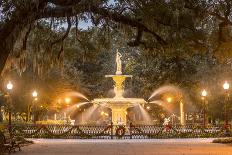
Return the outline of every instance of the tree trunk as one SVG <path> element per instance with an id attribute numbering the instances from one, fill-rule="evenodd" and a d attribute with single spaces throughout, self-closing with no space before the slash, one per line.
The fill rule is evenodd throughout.
<path id="1" fill-rule="evenodd" d="M 21 34 L 22 31 L 27 27 L 28 23 L 28 21 L 26 21 L 27 18 L 23 17 L 25 18 L 22 18 L 21 17 L 21 22 L 15 21 L 14 20 L 14 19 L 7 21 L 6 22 L 0 29 L 0 73 L 3 71 L 5 64 L 9 55 L 13 49 L 14 47 L 14 45 Z"/>
<path id="2" fill-rule="evenodd" d="M 42 0 L 39 3 L 41 4 L 38 6 L 35 4 L 27 9 L 23 10 L 21 10 L 15 9 L 10 18 L 11 19 L 6 19 L 0 26 L 0 74 L 1 74 L 4 68 L 6 62 L 9 55 L 12 51 L 17 40 L 21 35 L 24 30 L 31 24 L 35 22 L 39 17 L 40 11 L 41 8 L 42 10 L 45 6 L 46 2 L 45 0 L 42 1 Z"/>

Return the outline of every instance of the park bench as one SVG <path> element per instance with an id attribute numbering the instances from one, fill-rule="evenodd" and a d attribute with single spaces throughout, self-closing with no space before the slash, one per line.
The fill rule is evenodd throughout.
<path id="1" fill-rule="evenodd" d="M 21 151 L 20 144 L 22 143 L 21 141 L 17 141 L 14 136 L 10 134 L 8 130 L 4 130 L 6 131 L 0 131 L 0 144 L 1 142 L 0 146 L 1 145 L 0 147 L 3 148 L 2 151 L 3 152 L 8 151 L 9 153 L 13 151 L 14 151 L 15 153 L 17 148 L 20 152 Z"/>

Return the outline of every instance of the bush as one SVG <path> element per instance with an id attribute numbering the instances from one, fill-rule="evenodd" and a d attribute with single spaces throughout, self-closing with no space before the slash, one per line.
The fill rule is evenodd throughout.
<path id="1" fill-rule="evenodd" d="M 7 128 L 6 124 L 1 124 L 0 122 L 0 131 L 2 131 L 6 129 Z"/>
<path id="2" fill-rule="evenodd" d="M 228 143 L 232 143 L 232 138 L 217 138 L 219 139 L 215 139 L 214 138 L 213 143 L 226 143 L 224 144 Z"/>

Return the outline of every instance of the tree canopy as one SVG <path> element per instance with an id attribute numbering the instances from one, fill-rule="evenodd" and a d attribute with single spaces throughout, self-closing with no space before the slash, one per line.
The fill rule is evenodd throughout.
<path id="1" fill-rule="evenodd" d="M 232 1 L 228 0 L 160 0 L 158 1 L 148 0 L 54 0 L 0 0 L 0 72 L 4 78 L 17 73 L 27 80 L 31 78 L 33 83 L 45 83 L 44 89 L 54 88 L 54 93 L 47 96 L 57 96 L 58 93 L 66 90 L 67 88 L 81 91 L 91 98 L 104 95 L 110 95 L 110 92 L 104 93 L 113 85 L 102 76 L 106 74 L 112 73 L 113 63 L 113 56 L 116 49 L 123 51 L 124 63 L 126 73 L 134 75 L 133 84 L 129 87 L 133 90 L 134 95 L 148 98 L 152 91 L 160 86 L 170 83 L 178 86 L 189 91 L 189 96 L 196 104 L 201 100 L 195 95 L 204 87 L 213 90 L 217 90 L 221 86 L 221 82 L 231 76 L 231 58 L 232 54 L 231 43 L 231 27 L 232 23 L 231 14 Z M 220 90 L 219 92 L 211 94 L 214 101 L 221 97 L 222 94 Z M 84 22 L 92 24 L 88 29 L 82 29 L 79 24 Z M 58 82 L 60 87 L 56 88 Z"/>

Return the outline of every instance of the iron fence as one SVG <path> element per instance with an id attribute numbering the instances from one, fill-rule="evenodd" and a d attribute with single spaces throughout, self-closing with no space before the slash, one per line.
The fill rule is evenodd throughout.
<path id="1" fill-rule="evenodd" d="M 74 125 L 76 126 L 70 125 L 30 125 L 26 124 L 24 125 L 13 125 L 12 130 L 15 135 L 22 136 L 28 138 L 51 138 L 74 139 L 136 139 L 169 138 L 198 138 L 215 137 L 219 137 L 232 136 L 231 128 L 228 126 L 210 126 L 204 127 L 197 125 L 184 125 L 186 126 L 177 125 L 173 126 L 169 125 L 165 126 L 159 125 L 136 125 L 130 124 L 129 126 L 115 125 L 111 124 L 98 126 L 99 125 Z"/>

